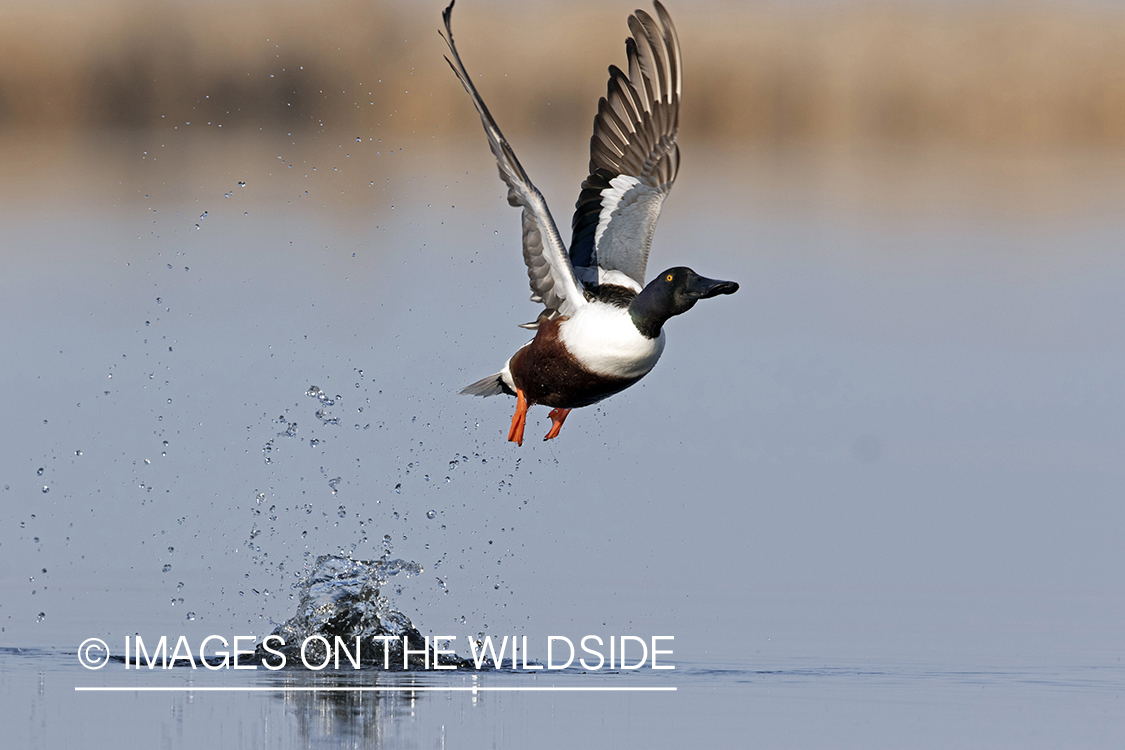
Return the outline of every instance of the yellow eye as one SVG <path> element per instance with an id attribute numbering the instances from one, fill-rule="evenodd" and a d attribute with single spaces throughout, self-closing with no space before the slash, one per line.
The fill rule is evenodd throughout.
<path id="1" fill-rule="evenodd" d="M 670 282 L 673 280 L 673 276 L 672 274 L 668 274 L 666 277 L 666 281 Z"/>

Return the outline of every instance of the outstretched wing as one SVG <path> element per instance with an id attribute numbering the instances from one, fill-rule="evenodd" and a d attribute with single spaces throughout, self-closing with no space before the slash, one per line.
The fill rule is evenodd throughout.
<path id="1" fill-rule="evenodd" d="M 681 57 L 677 36 L 669 15 L 659 1 L 654 2 L 659 24 L 647 13 L 639 9 L 628 21 L 632 37 L 626 40 L 629 74 L 611 65 L 607 96 L 600 100 L 591 141 L 590 175 L 583 183 L 573 220 L 573 237 L 569 253 L 578 278 L 587 283 L 610 283 L 630 287 L 639 292 L 643 287 L 649 249 L 662 203 L 670 190 L 678 172 L 679 152 L 676 142 L 682 77 Z"/>
<path id="2" fill-rule="evenodd" d="M 470 79 L 456 49 L 451 28 L 451 16 L 454 5 L 452 1 L 442 14 L 447 34 L 444 38 L 454 59 L 445 58 L 470 96 L 480 116 L 492 150 L 498 162 L 500 176 L 508 186 L 508 202 L 513 206 L 522 206 L 523 252 L 532 290 L 531 301 L 543 303 L 545 309 L 540 318 L 552 319 L 561 315 L 569 315 L 586 302 L 581 284 L 577 279 L 558 230 L 541 193 L 530 181 Z M 535 328 L 538 323 L 529 323 L 522 327 Z"/>

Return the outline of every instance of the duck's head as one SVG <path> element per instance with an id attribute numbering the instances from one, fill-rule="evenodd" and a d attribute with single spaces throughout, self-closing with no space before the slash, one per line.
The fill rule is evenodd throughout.
<path id="1" fill-rule="evenodd" d="M 740 288 L 736 282 L 715 280 L 703 277 L 686 267 L 676 267 L 667 270 L 656 276 L 629 304 L 629 313 L 639 331 L 648 338 L 658 338 L 663 325 L 670 317 L 684 313 L 691 309 L 697 301 L 723 294 L 732 294 Z"/>

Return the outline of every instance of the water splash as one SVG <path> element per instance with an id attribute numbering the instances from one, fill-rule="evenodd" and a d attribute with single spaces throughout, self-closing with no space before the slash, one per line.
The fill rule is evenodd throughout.
<path id="1" fill-rule="evenodd" d="M 372 639 L 390 635 L 391 668 L 401 668 L 403 639 L 407 640 L 412 651 L 425 649 L 425 640 L 406 615 L 394 608 L 381 590 L 393 577 L 419 575 L 424 571 L 419 563 L 396 559 L 390 560 L 385 553 L 378 561 L 365 561 L 334 555 L 321 555 L 309 573 L 294 586 L 300 591 L 297 613 L 273 632 L 287 644 L 281 649 L 289 663 L 300 663 L 300 646 L 309 636 L 319 635 L 333 643 L 336 635 L 350 644 L 358 636 L 362 642 L 361 652 L 369 666 L 382 668 L 383 662 L 383 642 Z M 307 650 L 309 662 L 322 661 L 325 655 L 314 650 L 324 648 L 319 641 L 311 641 Z M 421 653 L 409 656 L 411 666 L 423 666 L 424 658 Z M 462 659 L 441 655 L 442 663 L 462 664 Z M 267 657 L 264 651 L 258 657 Z M 431 651 L 431 664 L 435 657 Z"/>

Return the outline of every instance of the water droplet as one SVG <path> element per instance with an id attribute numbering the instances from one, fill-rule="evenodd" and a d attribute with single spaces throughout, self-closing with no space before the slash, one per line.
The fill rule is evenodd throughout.
<path id="1" fill-rule="evenodd" d="M 40 612 L 37 617 L 37 622 L 42 622 L 46 616 L 44 612 Z"/>
<path id="2" fill-rule="evenodd" d="M 46 494 L 47 493 L 49 492 L 49 487 L 47 486 L 43 486 L 42 489 L 42 493 Z"/>
<path id="3" fill-rule="evenodd" d="M 344 505 L 340 505 L 338 509 L 337 515 L 341 518 L 345 518 L 347 514 L 346 509 Z"/>
<path id="4" fill-rule="evenodd" d="M 330 399 L 326 393 L 322 389 L 315 385 L 311 385 L 306 392 L 306 395 L 310 397 L 315 398 L 323 404 L 327 406 L 331 406 L 335 404 L 334 400 Z"/>
<path id="5" fill-rule="evenodd" d="M 76 450 L 75 452 L 75 456 L 82 456 L 83 454 L 84 453 L 80 450 Z"/>
<path id="6" fill-rule="evenodd" d="M 332 491 L 332 494 L 336 494 L 338 485 L 341 480 L 341 476 L 328 480 L 328 484 Z"/>
<path id="7" fill-rule="evenodd" d="M 187 620 L 192 621 L 196 619 L 196 613 L 192 611 L 187 613 L 186 618 Z"/>
<path id="8" fill-rule="evenodd" d="M 401 483 L 397 483 L 394 488 L 396 492 L 396 493 L 401 494 L 401 487 L 402 487 Z"/>
<path id="9" fill-rule="evenodd" d="M 166 573 L 170 571 L 172 568 L 171 564 L 165 564 L 162 569 L 162 572 Z"/>
<path id="10" fill-rule="evenodd" d="M 167 550 L 169 554 L 170 555 L 174 554 L 174 547 L 170 546 L 167 549 Z"/>
<path id="11" fill-rule="evenodd" d="M 432 510 L 427 511 L 426 515 L 428 519 L 432 519 L 436 518 L 437 513 L 436 510 Z"/>
<path id="12" fill-rule="evenodd" d="M 44 468 L 39 468 L 37 471 L 37 476 L 42 476 L 44 472 Z"/>

